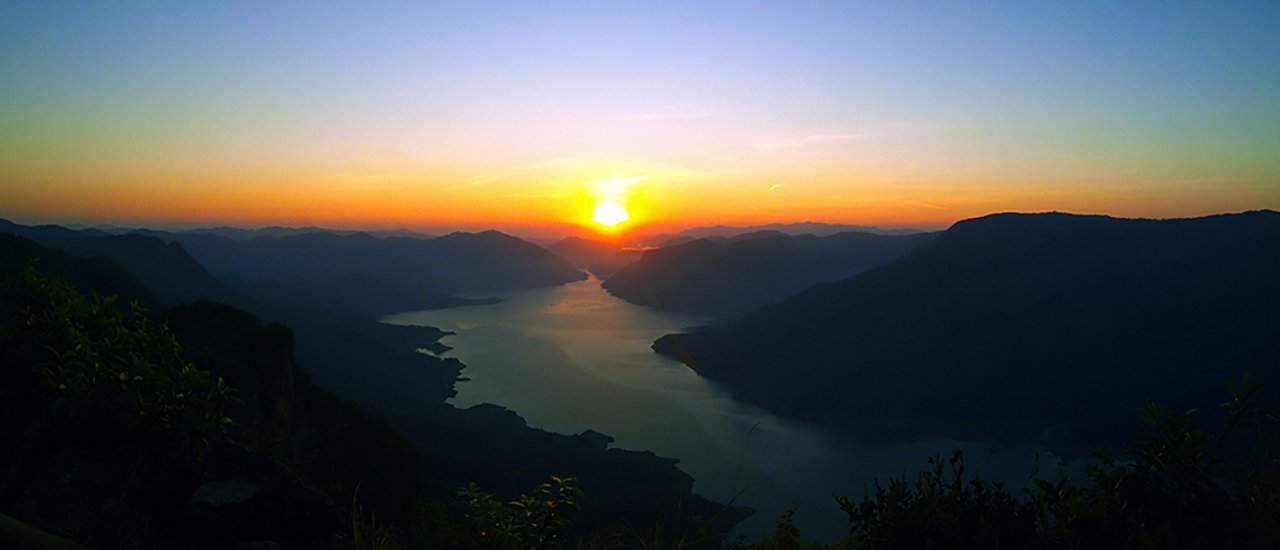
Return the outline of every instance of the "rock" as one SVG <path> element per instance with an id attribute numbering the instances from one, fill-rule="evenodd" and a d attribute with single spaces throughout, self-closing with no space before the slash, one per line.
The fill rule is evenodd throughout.
<path id="1" fill-rule="evenodd" d="M 209 449 L 203 474 L 203 482 L 193 494 L 183 513 L 182 530 L 194 535 L 204 543 L 217 547 L 233 547 L 251 543 L 260 548 L 270 548 L 261 544 L 274 544 L 281 548 L 302 548 L 321 547 L 337 533 L 342 523 L 336 508 L 327 496 L 303 483 L 282 464 L 238 445 L 218 444 Z"/>
<path id="2" fill-rule="evenodd" d="M 195 504 L 206 504 L 214 506 L 219 506 L 243 503 L 253 497 L 257 492 L 257 486 L 243 480 L 221 480 L 207 482 L 201 485 L 192 497 L 191 502 Z"/>
<path id="3" fill-rule="evenodd" d="M 176 434 L 162 434 L 148 441 L 126 442 L 109 446 L 71 446 L 56 451 L 32 466 L 23 477 L 23 486 L 16 493 L 10 508 L 11 516 L 57 536 L 63 536 L 92 547 L 129 548 L 147 548 L 157 546 L 156 531 L 171 510 L 180 507 L 195 473 L 186 437 Z"/>

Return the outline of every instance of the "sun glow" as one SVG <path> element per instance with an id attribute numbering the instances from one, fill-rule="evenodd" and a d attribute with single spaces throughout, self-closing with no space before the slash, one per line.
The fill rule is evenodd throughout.
<path id="1" fill-rule="evenodd" d="M 581 184 L 580 191 L 573 200 L 578 213 L 575 218 L 579 224 L 592 228 L 599 237 L 611 238 L 648 219 L 647 210 L 637 184 L 647 179 L 642 176 L 614 175 L 610 177 L 589 180 Z"/>
<path id="2" fill-rule="evenodd" d="M 604 202 L 594 206 L 592 221 L 597 223 L 606 227 L 613 227 L 631 218 L 625 208 L 615 202 Z"/>

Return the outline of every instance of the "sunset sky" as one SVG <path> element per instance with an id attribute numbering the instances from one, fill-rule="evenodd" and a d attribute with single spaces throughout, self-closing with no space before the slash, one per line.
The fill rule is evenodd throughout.
<path id="1" fill-rule="evenodd" d="M 336 227 L 495 228 L 535 234 L 589 226 L 601 203 L 618 204 L 630 215 L 619 230 L 666 229 L 695 225 L 814 221 L 931 228 L 989 212 L 1056 210 L 1161 217 L 1280 207 L 1280 2 L 1112 2 L 917 3 L 913 2 L 656 2 L 376 3 L 231 2 L 87 3 L 3 2 L 0 17 L 0 216 L 18 221 L 166 225 L 320 225 Z"/>

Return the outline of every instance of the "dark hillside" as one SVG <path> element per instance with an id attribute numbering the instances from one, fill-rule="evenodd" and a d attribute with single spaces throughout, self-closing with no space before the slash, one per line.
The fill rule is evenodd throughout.
<path id="1" fill-rule="evenodd" d="M 620 269 L 603 284 L 606 289 L 629 302 L 660 308 L 706 314 L 724 318 L 739 316 L 765 304 L 776 302 L 818 283 L 836 281 L 906 255 L 928 242 L 934 235 L 885 236 L 866 233 L 840 233 L 823 237 L 809 235 L 789 236 L 771 232 L 754 232 L 716 241 L 702 239 L 648 251 L 637 261 Z"/>
<path id="2" fill-rule="evenodd" d="M 727 383 L 744 398 L 784 412 L 883 437 L 911 438 L 937 434 L 1045 439 L 1063 448 L 1122 438 L 1105 419 L 1122 416 L 1147 398 L 1186 408 L 1214 399 L 1223 381 L 1249 371 L 1269 380 L 1280 371 L 1280 213 L 1264 211 L 1193 219 L 1137 220 L 1058 214 L 1002 214 L 960 222 L 912 256 L 834 284 L 820 285 L 785 301 L 757 310 L 733 326 L 661 338 L 654 349 L 677 357 L 703 375 Z"/>
<path id="3" fill-rule="evenodd" d="M 213 277 L 176 242 L 167 243 L 157 238 L 130 234 L 122 235 L 66 239 L 51 243 L 54 247 L 80 257 L 93 258 L 105 258 L 125 267 L 144 285 L 158 295 L 165 303 L 175 305 L 203 299 L 238 302 L 243 302 L 244 298 Z"/>
<path id="4" fill-rule="evenodd" d="M 0 233 L 0 276 L 11 276 L 21 272 L 28 267 L 32 267 L 45 274 L 67 282 L 83 292 L 96 292 L 102 296 L 115 295 L 125 302 L 135 301 L 147 308 L 160 306 L 163 302 L 139 282 L 126 270 L 114 262 L 104 259 L 86 259 L 42 246 L 36 242 L 16 235 Z"/>

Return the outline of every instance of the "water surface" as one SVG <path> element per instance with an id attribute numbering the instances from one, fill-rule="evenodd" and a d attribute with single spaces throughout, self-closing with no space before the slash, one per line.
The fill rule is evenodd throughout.
<path id="1" fill-rule="evenodd" d="M 733 399 L 725 388 L 702 378 L 679 362 L 652 352 L 649 347 L 656 337 L 706 323 L 707 318 L 638 307 L 607 294 L 596 278 L 563 286 L 508 294 L 503 302 L 491 305 L 395 314 L 384 319 L 387 323 L 434 326 L 458 333 L 443 340 L 456 349 L 449 352 L 467 365 L 452 404 L 462 407 L 488 402 L 514 409 L 534 427 L 569 434 L 591 429 L 613 436 L 617 448 L 647 450 L 680 460 L 680 467 L 696 479 L 695 492 L 714 500 L 753 507 L 758 511 L 738 531 L 754 537 L 776 521 L 787 508 L 797 508 L 797 522 L 807 536 L 831 540 L 847 531 L 847 521 L 834 502 L 832 493 L 861 497 L 864 482 L 919 471 L 928 456 L 964 448 L 970 469 L 1019 487 L 1035 469 L 1036 447 L 936 440 L 871 444 L 807 423 L 786 419 Z"/>

